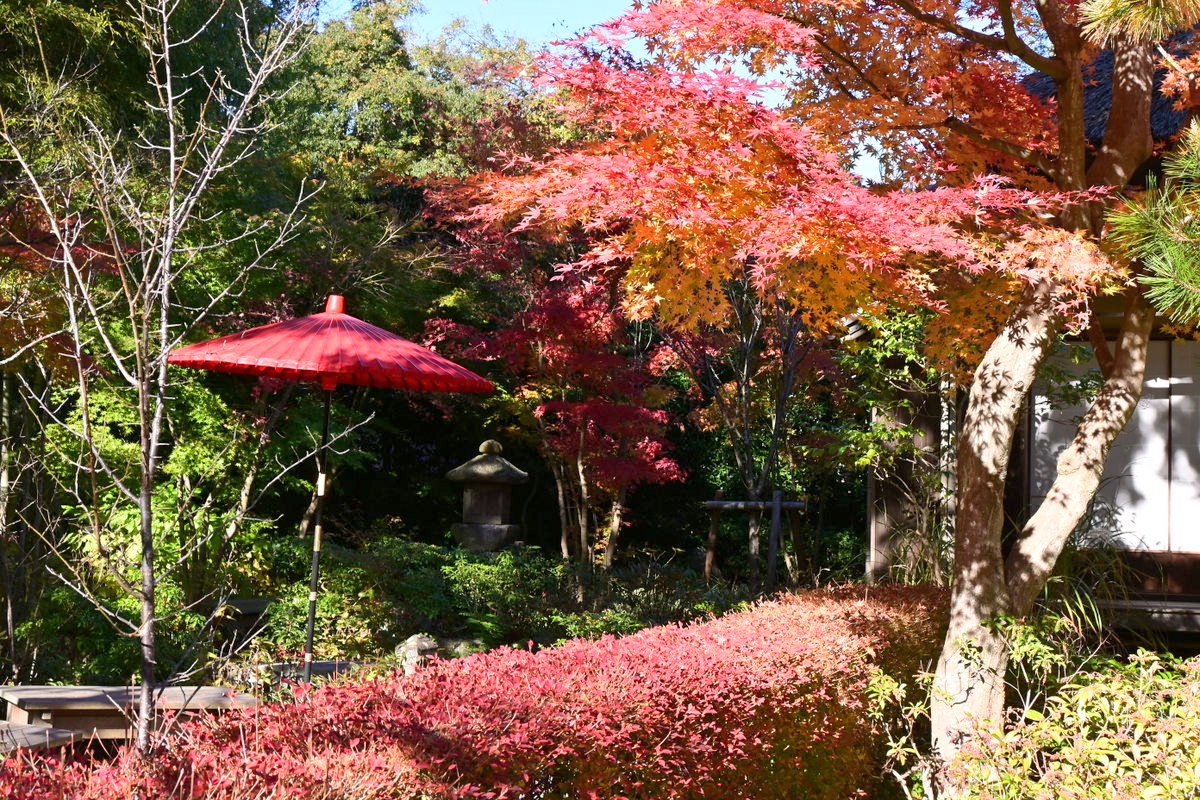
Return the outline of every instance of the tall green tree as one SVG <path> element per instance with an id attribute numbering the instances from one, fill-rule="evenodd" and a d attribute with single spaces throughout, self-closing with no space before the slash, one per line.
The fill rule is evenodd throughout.
<path id="1" fill-rule="evenodd" d="M 52 246 L 31 252 L 44 263 L 63 311 L 61 337 L 75 377 L 64 397 L 26 396 L 76 448 L 60 490 L 73 497 L 111 580 L 138 603 L 137 614 L 127 616 L 91 594 L 81 579 L 72 584 L 140 645 L 141 659 L 137 746 L 146 750 L 154 724 L 158 659 L 159 587 L 162 571 L 175 565 L 161 558 L 162 531 L 155 494 L 170 445 L 168 406 L 173 387 L 165 358 L 189 330 L 244 284 L 246 274 L 265 263 L 294 230 L 294 213 L 273 224 L 248 219 L 238 232 L 213 241 L 203 235 L 220 224 L 223 210 L 209 205 L 214 185 L 247 159 L 268 121 L 264 111 L 274 95 L 273 79 L 291 62 L 311 25 L 312 5 L 302 2 L 279 10 L 246 1 L 206 10 L 203 5 L 149 0 L 128 6 L 129 41 L 145 73 L 132 101 L 135 122 L 129 126 L 71 103 L 75 81 L 88 81 L 88 74 L 51 75 L 42 88 L 30 90 L 20 106 L 0 108 L 0 150 L 14 171 L 17 202 L 35 213 Z M 213 252 L 238 241 L 253 242 L 256 258 L 218 281 L 210 271 Z M 127 412 L 119 423 L 110 418 L 115 408 Z M 208 58 L 214 45 L 227 55 Z"/>

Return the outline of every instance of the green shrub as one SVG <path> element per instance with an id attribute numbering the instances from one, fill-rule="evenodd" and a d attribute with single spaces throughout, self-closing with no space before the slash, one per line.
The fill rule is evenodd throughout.
<path id="1" fill-rule="evenodd" d="M 456 551 L 443 547 L 392 537 L 375 541 L 367 551 L 370 576 L 386 599 L 395 606 L 397 614 L 397 628 L 405 637 L 411 634 L 459 624 L 454 599 L 442 570 L 454 561 Z"/>
<path id="2" fill-rule="evenodd" d="M 745 606 L 752 596 L 745 588 L 721 582 L 706 583 L 701 575 L 691 570 L 647 559 L 613 571 L 611 575 L 602 577 L 595 591 L 602 599 L 602 608 L 622 612 L 641 621 L 642 627 L 677 622 L 686 622 L 723 613 Z"/>
<path id="3" fill-rule="evenodd" d="M 315 620 L 314 656 L 318 659 L 359 659 L 376 657 L 392 650 L 397 635 L 394 609 L 380 597 L 363 570 L 343 567 L 333 571 L 322 584 L 322 591 L 318 596 Z M 247 653 L 248 659 L 258 662 L 295 659 L 303 652 L 308 608 L 309 586 L 307 582 L 296 582 L 268 608 L 263 631 Z"/>
<path id="4" fill-rule="evenodd" d="M 950 776 L 971 800 L 1111 800 L 1196 797 L 1200 792 L 1200 660 L 1179 661 L 1170 657 L 1141 651 L 1126 662 L 1080 676 L 1049 699 L 1041 711 L 1030 711 L 1003 731 L 984 734 L 950 770 Z"/>
<path id="5" fill-rule="evenodd" d="M 460 551 L 451 563 L 442 569 L 456 606 L 473 632 L 490 644 L 553 639 L 553 612 L 567 603 L 567 571 L 561 560 L 551 560 L 531 547 L 483 555 Z"/>
<path id="6" fill-rule="evenodd" d="M 723 583 L 706 584 L 696 572 L 646 559 L 613 571 L 580 578 L 563 560 L 530 547 L 486 553 L 419 543 L 395 536 L 380 536 L 364 552 L 330 544 L 323 561 L 314 650 L 318 658 L 374 659 L 386 655 L 413 633 L 431 633 L 439 637 L 478 640 L 488 647 L 533 642 L 546 645 L 567 639 L 629 634 L 649 626 L 707 618 L 743 604 L 747 593 Z M 298 541 L 277 543 L 274 555 L 289 562 L 289 582 L 275 588 L 279 601 L 270 606 L 261 635 L 243 658 L 258 662 L 292 658 L 302 650 L 308 593 L 308 575 L 294 566 L 302 560 Z"/>
<path id="7" fill-rule="evenodd" d="M 611 608 L 598 611 L 568 612 L 552 615 L 552 621 L 560 628 L 563 639 L 595 639 L 605 635 L 621 636 L 633 633 L 647 626 L 644 621 L 628 610 Z"/>
<path id="8" fill-rule="evenodd" d="M 47 642 L 38 652 L 24 681 L 99 684 L 124 684 L 137 679 L 141 667 L 138 639 L 127 635 L 90 601 L 66 586 L 54 586 L 43 596 L 37 615 L 21 624 L 17 635 L 27 640 Z M 205 661 L 213 635 L 205 628 L 206 616 L 188 607 L 177 585 L 165 580 L 159 584 L 157 630 L 159 675 L 164 678 L 177 666 L 184 669 Z M 137 619 L 141 601 L 112 587 L 100 587 L 97 593 L 107 609 L 128 619 Z"/>

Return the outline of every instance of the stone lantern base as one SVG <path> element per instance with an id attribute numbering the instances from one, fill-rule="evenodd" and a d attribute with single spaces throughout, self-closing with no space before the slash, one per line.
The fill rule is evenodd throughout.
<path id="1" fill-rule="evenodd" d="M 480 551 L 492 551 L 515 539 L 520 530 L 520 525 L 508 524 L 459 523 L 452 526 L 452 532 L 460 544 L 468 549 Z"/>

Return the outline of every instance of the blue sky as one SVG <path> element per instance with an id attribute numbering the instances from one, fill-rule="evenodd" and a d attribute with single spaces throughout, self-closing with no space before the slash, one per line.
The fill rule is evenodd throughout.
<path id="1" fill-rule="evenodd" d="M 410 24 L 422 38 L 433 38 L 444 26 L 461 17 L 477 25 L 489 25 L 498 33 L 520 37 L 533 44 L 540 44 L 569 36 L 620 15 L 630 7 L 631 0 L 472 0 L 422 0 L 423 13 L 414 16 Z M 351 0 L 325 0 L 323 16 L 327 18 L 341 16 L 351 6 Z"/>

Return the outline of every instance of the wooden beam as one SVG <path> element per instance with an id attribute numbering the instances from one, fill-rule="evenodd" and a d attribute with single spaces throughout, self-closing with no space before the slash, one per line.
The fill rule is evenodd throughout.
<path id="1" fill-rule="evenodd" d="M 703 502 L 704 507 L 711 509 L 719 509 L 727 511 L 761 511 L 773 509 L 773 501 L 730 501 L 714 500 Z M 800 510 L 806 508 L 806 503 L 802 501 L 782 501 L 780 505 L 781 509 L 792 510 Z"/>

